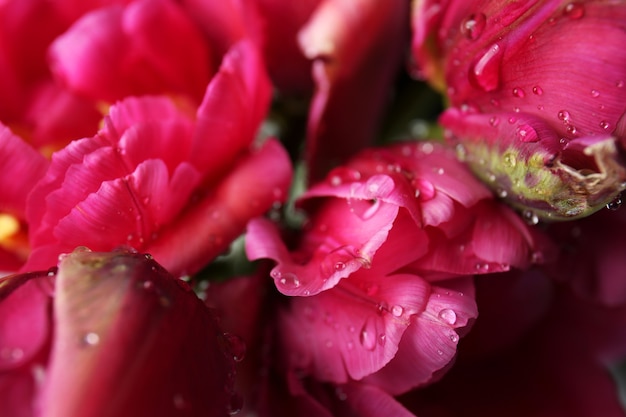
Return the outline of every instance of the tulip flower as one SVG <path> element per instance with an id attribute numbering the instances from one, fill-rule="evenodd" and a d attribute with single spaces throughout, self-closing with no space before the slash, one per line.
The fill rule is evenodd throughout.
<path id="1" fill-rule="evenodd" d="M 248 219 L 260 215 L 285 197 L 290 178 L 291 168 L 286 154 L 277 142 L 270 139 L 256 149 L 250 147 L 269 100 L 269 88 L 259 57 L 251 44 L 243 42 L 235 46 L 225 58 L 220 70 L 209 85 L 205 97 L 194 118 L 188 109 L 165 97 L 131 97 L 113 106 L 96 136 L 76 141 L 54 155 L 46 175 L 31 192 L 27 205 L 27 217 L 32 253 L 24 270 L 40 269 L 53 262 L 59 254 L 70 251 L 77 246 L 86 246 L 98 251 L 107 251 L 124 244 L 152 253 L 173 274 L 192 274 L 222 252 L 244 229 Z M 264 182 L 257 185 L 258 172 L 264 172 Z"/>
<path id="2" fill-rule="evenodd" d="M 102 116 L 94 104 L 55 82 L 51 75 L 46 57 L 47 49 L 54 39 L 69 27 L 73 21 L 62 11 L 61 2 L 50 2 L 43 0 L 7 0 L 0 5 L 0 92 L 0 121 L 47 155 L 71 140 L 94 134 Z"/>
<path id="3" fill-rule="evenodd" d="M 285 347 L 287 367 L 319 380 L 340 384 L 360 379 L 395 395 L 429 382 L 453 359 L 460 336 L 477 313 L 473 297 L 472 275 L 507 270 L 512 266 L 526 267 L 536 260 L 540 241 L 515 214 L 495 202 L 486 188 L 473 178 L 452 152 L 435 143 L 425 142 L 363 152 L 345 165 L 331 172 L 326 180 L 307 191 L 300 203 L 309 214 L 309 222 L 293 249 L 287 249 L 273 224 L 257 218 L 248 225 L 246 248 L 249 259 L 269 258 L 277 263 L 270 273 L 279 292 L 291 297 L 279 315 L 281 342 Z"/>
<path id="4" fill-rule="evenodd" d="M 211 63 L 209 59 L 209 46 L 192 20 L 178 4 L 169 0 L 138 0 L 125 5 L 113 5 L 96 9 L 84 15 L 67 31 L 53 42 L 49 51 L 52 71 L 62 84 L 69 86 L 71 90 L 97 101 L 112 103 L 127 96 L 145 94 L 176 94 L 190 97 L 196 102 L 201 101 L 207 84 L 217 63 Z"/>
<path id="5" fill-rule="evenodd" d="M 626 171 L 619 149 L 626 141 L 624 130 L 626 66 L 626 54 L 622 46 L 626 40 L 623 26 L 626 10 L 620 2 L 567 1 L 553 0 L 513 3 L 486 0 L 479 3 L 415 1 L 413 53 L 424 77 L 446 93 L 451 107 L 440 119 L 454 144 L 459 144 L 463 155 L 474 172 L 507 201 L 522 210 L 528 210 L 527 217 L 562 220 L 587 216 L 615 200 L 626 187 Z"/>
<path id="6" fill-rule="evenodd" d="M 0 405 L 4 414 L 14 416 L 132 416 L 141 415 L 164 416 L 226 416 L 239 401 L 232 391 L 234 362 L 233 337 L 221 331 L 212 312 L 198 299 L 187 284 L 168 273 L 149 256 L 123 250 L 107 253 L 99 253 L 80 248 L 69 254 L 63 255 L 58 267 L 47 272 L 23 274 L 3 278 L 0 285 Z"/>
<path id="7" fill-rule="evenodd" d="M 403 1 L 341 0 L 308 0 L 288 5 L 281 1 L 271 0 L 254 0 L 253 4 L 257 7 L 261 30 L 260 36 L 270 75 L 279 92 L 288 97 L 313 94 L 308 112 L 305 156 L 309 180 L 316 181 L 324 178 L 330 169 L 345 161 L 354 154 L 374 142 L 375 133 L 381 123 L 394 79 L 401 67 L 409 36 L 409 4 Z"/>

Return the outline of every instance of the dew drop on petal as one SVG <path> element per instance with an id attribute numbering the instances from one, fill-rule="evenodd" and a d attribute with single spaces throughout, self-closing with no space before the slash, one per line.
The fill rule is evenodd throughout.
<path id="1" fill-rule="evenodd" d="M 457 317 L 456 313 L 451 309 L 445 308 L 441 310 L 440 311 L 438 315 L 441 320 L 446 323 L 450 325 L 454 325 L 457 321 Z"/>
<path id="2" fill-rule="evenodd" d="M 286 273 L 282 273 L 281 272 L 280 277 L 278 282 L 284 287 L 290 289 L 294 289 L 300 287 L 301 284 L 296 274 L 287 272 Z"/>
<path id="3" fill-rule="evenodd" d="M 530 225 L 534 225 L 538 224 L 539 220 L 538 216 L 531 210 L 524 210 L 522 214 L 522 218 L 526 221 L 526 223 Z"/>
<path id="4" fill-rule="evenodd" d="M 585 13 L 585 9 L 584 5 L 580 2 L 571 2 L 566 5 L 563 11 L 564 16 L 569 18 L 575 20 L 579 19 L 583 17 Z"/>
<path id="5" fill-rule="evenodd" d="M 497 43 L 490 46 L 487 50 L 476 62 L 470 69 L 469 78 L 471 83 L 486 92 L 490 92 L 498 88 L 500 81 L 500 62 L 502 59 L 501 47 Z"/>
<path id="6" fill-rule="evenodd" d="M 534 86 L 532 90 L 533 94 L 540 96 L 543 94 L 543 90 L 542 88 L 538 86 Z"/>
<path id="7" fill-rule="evenodd" d="M 83 341 L 86 345 L 90 346 L 94 346 L 98 344 L 100 342 L 100 338 L 98 334 L 94 332 L 90 332 L 86 334 L 85 334 L 83 338 Z"/>
<path id="8" fill-rule="evenodd" d="M 570 114 L 568 111 L 564 110 L 560 110 L 557 115 L 558 119 L 564 122 L 568 122 L 570 119 Z"/>
<path id="9" fill-rule="evenodd" d="M 439 356 L 443 356 L 443 352 L 444 353 L 442 350 L 438 349 L 436 352 Z"/>
<path id="10" fill-rule="evenodd" d="M 525 96 L 524 90 L 518 87 L 516 87 L 512 89 L 513 96 L 520 98 L 524 98 Z"/>
<path id="11" fill-rule="evenodd" d="M 506 198 L 508 195 L 508 193 L 506 189 L 499 187 L 496 190 L 496 195 L 500 198 Z"/>
<path id="12" fill-rule="evenodd" d="M 404 310 L 402 306 L 398 305 L 394 305 L 391 309 L 392 316 L 399 317 L 403 314 Z"/>
<path id="13" fill-rule="evenodd" d="M 571 135 L 576 135 L 578 133 L 578 129 L 574 126 L 572 125 L 568 125 L 566 129 L 567 133 Z"/>
<path id="14" fill-rule="evenodd" d="M 517 127 L 516 131 L 516 135 L 517 139 L 521 141 L 526 143 L 530 143 L 537 142 L 539 138 L 534 128 L 529 125 L 522 125 Z"/>
<path id="15" fill-rule="evenodd" d="M 386 335 L 381 333 L 378 337 L 378 342 L 380 346 L 384 346 L 384 345 L 386 341 Z"/>
<path id="16" fill-rule="evenodd" d="M 605 120 L 602 120 L 599 125 L 600 125 L 601 128 L 605 130 L 609 130 L 610 128 L 610 123 Z"/>
<path id="17" fill-rule="evenodd" d="M 616 87 L 621 88 L 625 85 L 624 81 L 622 80 L 618 80 L 616 83 Z"/>
<path id="18" fill-rule="evenodd" d="M 489 120 L 490 125 L 494 127 L 498 126 L 500 121 L 500 119 L 498 117 L 492 116 Z"/>
<path id="19" fill-rule="evenodd" d="M 371 319 L 367 319 L 360 331 L 359 337 L 359 341 L 364 348 L 371 351 L 375 349 L 376 345 L 376 331 L 374 323 Z"/>
<path id="20" fill-rule="evenodd" d="M 479 38 L 483 32 L 485 28 L 486 24 L 486 18 L 485 14 L 481 13 L 476 13 L 470 15 L 462 21 L 460 30 L 465 37 L 470 40 L 475 40 Z"/>
<path id="21" fill-rule="evenodd" d="M 454 343 L 457 343 L 459 341 L 459 337 L 457 333 L 453 332 L 452 331 L 449 335 L 449 339 Z"/>
<path id="22" fill-rule="evenodd" d="M 594 98 L 596 98 L 600 96 L 600 92 L 598 90 L 592 89 L 591 92 L 591 96 Z"/>

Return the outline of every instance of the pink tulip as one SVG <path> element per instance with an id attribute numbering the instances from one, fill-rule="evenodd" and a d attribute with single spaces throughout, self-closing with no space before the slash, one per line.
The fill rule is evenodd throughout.
<path id="1" fill-rule="evenodd" d="M 309 224 L 291 251 L 286 248 L 273 224 L 258 218 L 249 223 L 246 248 L 249 259 L 269 258 L 277 262 L 270 274 L 280 292 L 291 297 L 279 315 L 281 340 L 285 346 L 287 367 L 311 375 L 316 379 L 340 384 L 353 380 L 363 380 L 395 395 L 429 382 L 453 360 L 460 335 L 477 313 L 473 295 L 472 275 L 507 270 L 512 266 L 526 267 L 539 258 L 537 237 L 510 211 L 493 200 L 490 194 L 455 158 L 452 152 L 434 143 L 425 142 L 363 152 L 346 165 L 331 172 L 325 181 L 308 190 L 300 203 L 310 216 Z"/>
<path id="2" fill-rule="evenodd" d="M 102 100 L 111 103 L 130 95 L 151 94 L 177 94 L 187 96 L 200 101 L 213 70 L 209 58 L 209 46 L 192 20 L 177 3 L 167 0 L 138 0 L 125 6 L 115 5 L 97 9 L 83 16 L 65 33 L 56 39 L 50 48 L 51 67 L 54 74 L 74 91 L 95 100 Z"/>
<path id="3" fill-rule="evenodd" d="M 65 416 L 226 416 L 239 401 L 233 391 L 233 356 L 238 354 L 232 347 L 233 336 L 222 333 L 212 312 L 206 308 L 185 283 L 175 278 L 148 256 L 126 251 L 96 253 L 82 248 L 62 257 L 58 270 L 5 277 L 0 283 L 0 404 L 4 415 L 42 417 Z"/>
<path id="4" fill-rule="evenodd" d="M 204 99 L 194 118 L 190 109 L 165 97 L 149 97 L 129 98 L 113 106 L 97 136 L 76 141 L 54 155 L 48 172 L 32 191 L 28 201 L 27 216 L 32 253 L 24 270 L 38 269 L 53 262 L 59 254 L 70 251 L 77 246 L 86 246 L 98 251 L 107 251 L 124 244 L 150 253 L 173 274 L 192 274 L 222 252 L 244 229 L 248 219 L 258 216 L 286 196 L 291 170 L 287 155 L 276 141 L 269 140 L 255 149 L 251 146 L 257 128 L 266 111 L 269 99 L 269 85 L 264 75 L 262 64 L 253 46 L 244 42 L 233 47 L 207 89 Z M 258 172 L 264 172 L 264 181 L 257 184 Z"/>
<path id="5" fill-rule="evenodd" d="M 50 2 L 43 0 L 7 0 L 0 3 L 0 121 L 11 128 L 15 133 L 27 140 L 34 146 L 47 154 L 65 145 L 68 141 L 95 133 L 101 114 L 94 104 L 57 84 L 52 79 L 46 57 L 47 49 L 54 39 L 69 27 L 73 21 L 62 12 L 61 2 Z"/>
<path id="6" fill-rule="evenodd" d="M 618 1 L 573 1 L 551 0 L 512 3 L 485 0 L 478 2 L 447 1 L 442 2 L 416 1 L 413 16 L 414 34 L 413 53 L 424 77 L 447 94 L 451 108 L 439 120 L 448 130 L 451 141 L 461 146 L 462 154 L 474 172 L 507 201 L 523 210 L 528 209 L 530 218 L 569 219 L 589 215 L 614 200 L 626 187 L 626 171 L 618 148 L 626 143 L 624 120 L 625 111 L 626 54 L 622 46 L 626 41 L 623 22 L 626 18 L 626 8 Z"/>
<path id="7" fill-rule="evenodd" d="M 376 131 L 380 127 L 394 78 L 401 67 L 409 36 L 409 5 L 407 1 L 337 0 L 309 0 L 286 4 L 282 1 L 270 0 L 255 0 L 260 22 L 260 36 L 270 75 L 283 97 L 301 99 L 313 93 L 308 112 L 305 155 L 309 178 L 314 181 L 322 179 L 330 169 L 343 162 L 361 149 L 373 143 Z"/>

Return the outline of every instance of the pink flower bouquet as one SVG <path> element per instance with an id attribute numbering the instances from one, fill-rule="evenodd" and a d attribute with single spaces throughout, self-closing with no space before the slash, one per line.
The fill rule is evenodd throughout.
<path id="1" fill-rule="evenodd" d="M 0 3 L 0 413 L 9 417 L 197 416 L 320 417 L 626 416 L 626 221 L 621 207 L 626 179 L 626 3 L 621 0 L 574 1 L 338 0 L 275 1 L 131 0 L 8 0 Z"/>

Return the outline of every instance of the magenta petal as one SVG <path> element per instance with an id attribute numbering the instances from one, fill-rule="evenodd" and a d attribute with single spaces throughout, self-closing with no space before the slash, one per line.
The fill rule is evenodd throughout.
<path id="1" fill-rule="evenodd" d="M 111 102 L 125 95 L 128 90 L 132 91 L 124 80 L 120 78 L 121 70 L 113 70 L 112 65 L 122 65 L 125 60 L 124 55 L 128 47 L 127 40 L 122 31 L 121 20 L 123 13 L 122 7 L 114 6 L 107 8 L 102 8 L 85 15 L 79 20 L 65 33 L 56 39 L 50 47 L 51 67 L 53 72 L 64 82 L 74 90 L 87 95 L 94 99 L 103 99 Z"/>
<path id="2" fill-rule="evenodd" d="M 532 247 L 532 238 L 526 225 L 517 215 L 506 207 L 499 207 L 494 204 L 490 205 L 484 204 L 475 223 L 471 244 L 474 252 L 479 258 L 489 262 L 511 265 L 521 268 L 529 267 L 532 255 L 529 251 Z"/>
<path id="3" fill-rule="evenodd" d="M 345 401 L 353 415 L 363 417 L 378 417 L 383 416 L 406 417 L 415 417 L 415 415 L 402 406 L 396 399 L 386 391 L 375 386 L 361 383 L 350 383 L 340 387 L 341 391 L 345 396 Z"/>
<path id="4" fill-rule="evenodd" d="M 412 388 L 426 383 L 432 380 L 435 374 L 447 366 L 455 356 L 459 338 L 459 334 L 456 329 L 467 326 L 471 319 L 477 318 L 478 312 L 474 297 L 474 290 L 471 278 L 463 278 L 456 281 L 448 281 L 445 287 L 434 287 L 427 304 L 426 310 L 414 318 L 405 333 L 399 347 L 398 353 L 390 363 L 377 373 L 368 377 L 365 381 L 379 386 L 393 395 L 397 395 L 407 391 Z"/>
<path id="5" fill-rule="evenodd" d="M 177 107 L 173 101 L 165 97 L 151 96 L 143 96 L 141 97 L 128 97 L 112 106 L 109 110 L 109 114 L 104 118 L 104 125 L 101 134 L 107 137 L 111 144 L 118 142 L 126 130 L 139 123 L 139 125 L 150 122 L 156 122 L 174 119 L 181 120 L 181 111 Z"/>
<path id="6" fill-rule="evenodd" d="M 274 140 L 267 140 L 261 149 L 241 160 L 213 192 L 202 199 L 195 205 L 189 207 L 185 214 L 159 232 L 158 238 L 145 248 L 174 274 L 193 274 L 225 250 L 236 237 L 243 233 L 249 220 L 262 215 L 275 204 L 284 202 L 291 179 L 292 169 L 287 154 L 280 144 Z M 259 172 L 263 172 L 264 178 L 262 185 L 257 182 Z"/>
<path id="7" fill-rule="evenodd" d="M 251 144 L 268 108 L 271 88 L 259 51 L 253 43 L 243 41 L 233 46 L 225 57 L 219 70 L 208 86 L 202 103 L 197 112 L 197 126 L 192 149 L 192 162 L 198 166 L 210 166 L 210 179 L 213 180 L 234 162 L 235 158 Z"/>
<path id="8" fill-rule="evenodd" d="M 122 25 L 124 30 L 136 49 L 141 53 L 165 83 L 174 91 L 187 94 L 196 99 L 200 100 L 210 78 L 209 53 L 206 42 L 190 15 L 186 14 L 178 3 L 166 0 L 141 0 L 133 2 L 126 8 L 122 21 Z M 157 83 L 152 91 L 159 92 Z M 143 73 L 138 71 L 140 77 Z"/>
<path id="9" fill-rule="evenodd" d="M 3 277 L 0 281 L 0 374 L 20 367 L 31 361 L 43 348 L 51 333 L 51 324 L 49 314 L 49 310 L 51 302 L 50 282 L 43 282 L 50 279 L 46 272 Z"/>
<path id="10" fill-rule="evenodd" d="M 381 276 L 377 274 L 370 275 L 368 270 L 361 270 L 331 289 L 310 297 L 291 299 L 291 309 L 282 313 L 283 337 L 288 351 L 292 352 L 291 367 L 307 369 L 319 380 L 343 383 L 349 378 L 360 379 L 379 370 L 394 357 L 403 334 L 411 322 L 411 316 L 422 311 L 430 290 L 428 283 L 413 275 L 397 275 Z"/>
<path id="11" fill-rule="evenodd" d="M 329 169 L 345 160 L 359 150 L 371 143 L 381 119 L 391 81 L 402 62 L 405 43 L 409 31 L 408 22 L 409 6 L 401 2 L 381 2 L 374 0 L 360 1 L 358 8 L 349 2 L 328 0 L 320 3 L 306 26 L 301 29 L 298 39 L 304 55 L 313 60 L 313 76 L 316 86 L 316 92 L 311 105 L 307 129 L 307 165 L 310 177 L 315 180 L 323 178 Z"/>
<path id="12" fill-rule="evenodd" d="M 316 217 L 303 245 L 303 251 L 308 258 L 303 263 L 297 254 L 293 256 L 286 253 L 276 234 L 266 231 L 269 225 L 259 222 L 251 224 L 248 234 L 248 255 L 249 259 L 270 258 L 278 263 L 271 273 L 279 290 L 287 295 L 313 295 L 333 287 L 343 278 L 360 269 L 371 265 L 373 256 L 380 246 L 384 243 L 398 213 L 398 206 L 378 201 L 374 203 L 360 200 L 329 199 Z M 263 240 L 265 236 L 270 236 L 269 245 Z M 258 224 L 265 231 L 257 232 Z"/>
<path id="13" fill-rule="evenodd" d="M 46 415 L 83 417 L 113 415 L 122 417 L 143 415 L 171 416 L 181 412 L 191 416 L 223 416 L 230 410 L 234 369 L 233 354 L 213 314 L 186 284 L 171 275 L 155 262 L 142 254 L 122 252 L 102 253 L 76 251 L 62 259 L 56 281 L 54 308 L 56 325 L 53 345 L 39 406 Z"/>
<path id="14" fill-rule="evenodd" d="M 44 176 L 48 163 L 42 155 L 15 135 L 4 125 L 0 124 L 0 164 L 3 168 L 0 178 L 0 212 L 4 211 L 21 218 L 25 217 L 27 195 L 39 180 Z"/>

